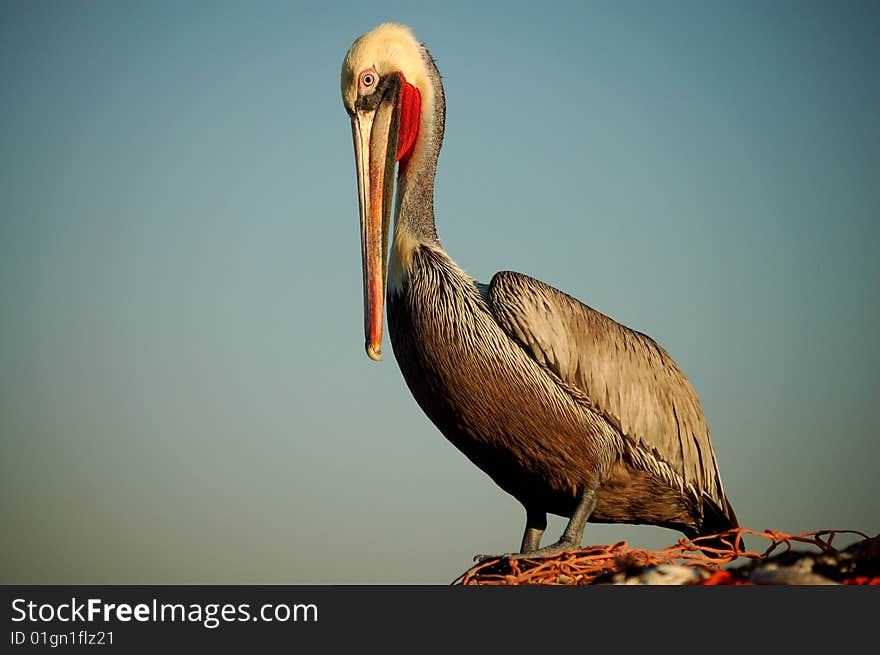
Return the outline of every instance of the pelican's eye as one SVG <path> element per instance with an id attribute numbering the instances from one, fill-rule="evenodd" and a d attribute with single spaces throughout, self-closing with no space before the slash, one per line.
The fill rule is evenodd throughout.
<path id="1" fill-rule="evenodd" d="M 361 72 L 358 83 L 358 88 L 359 94 L 364 95 L 371 93 L 375 88 L 379 80 L 379 75 L 374 67 L 371 67 Z"/>

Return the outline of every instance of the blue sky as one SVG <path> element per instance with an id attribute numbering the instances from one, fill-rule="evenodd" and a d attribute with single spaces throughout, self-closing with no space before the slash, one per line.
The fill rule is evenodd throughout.
<path id="1" fill-rule="evenodd" d="M 350 130 L 339 96 L 339 68 L 356 36 L 387 20 L 408 23 L 431 50 L 445 79 L 449 118 L 437 183 L 438 232 L 450 255 L 479 280 L 507 268 L 540 278 L 664 344 L 692 381 L 704 405 L 728 493 L 744 526 L 798 532 L 831 527 L 880 532 L 877 427 L 880 314 L 880 84 L 876 72 L 880 15 L 874 3 L 475 3 L 298 3 L 259 2 L 5 2 L 0 10 L 0 424 L 0 503 L 5 582 L 142 583 L 235 583 L 450 582 L 478 552 L 506 552 L 519 545 L 523 510 L 445 441 L 414 404 L 391 355 L 377 366 L 363 352 L 357 199 Z M 588 526 L 583 543 L 671 544 L 678 535 L 658 528 Z"/>

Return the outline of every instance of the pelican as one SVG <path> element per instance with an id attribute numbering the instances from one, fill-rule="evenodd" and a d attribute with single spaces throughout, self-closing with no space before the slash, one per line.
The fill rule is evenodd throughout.
<path id="1" fill-rule="evenodd" d="M 381 360 L 384 309 L 394 355 L 409 389 L 422 410 L 452 444 L 525 508 L 525 529 L 517 557 L 544 557 L 580 547 L 586 521 L 656 525 L 675 529 L 692 538 L 737 527 L 737 520 L 723 488 L 710 436 L 696 392 L 668 353 L 656 342 L 537 279 L 511 271 L 498 272 L 487 285 L 474 280 L 448 256 L 437 237 L 433 204 L 435 174 L 445 126 L 445 99 L 441 77 L 430 53 L 407 26 L 387 22 L 356 39 L 345 57 L 341 77 L 342 101 L 351 120 L 358 185 L 362 252 L 366 353 L 372 360 Z M 559 541 L 540 547 L 549 512 L 570 519 Z M 393 207 L 393 239 L 390 231 L 395 167 L 398 189 Z"/>

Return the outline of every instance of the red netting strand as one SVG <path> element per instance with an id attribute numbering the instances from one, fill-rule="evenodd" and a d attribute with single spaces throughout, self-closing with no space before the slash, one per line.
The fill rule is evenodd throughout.
<path id="1" fill-rule="evenodd" d="M 581 585 L 607 583 L 628 584 L 836 584 L 880 585 L 880 534 L 872 538 L 856 530 L 824 530 L 792 535 L 776 530 L 757 531 L 739 528 L 689 540 L 681 537 L 675 545 L 656 551 L 628 547 L 626 540 L 610 545 L 598 545 L 545 558 L 511 560 L 504 557 L 486 559 L 467 570 L 452 584 L 469 585 Z M 832 544 L 838 535 L 854 535 L 862 538 L 841 551 Z M 764 551 L 746 549 L 745 536 L 770 542 Z M 738 568 L 722 568 L 741 559 L 748 562 Z M 792 545 L 807 546 L 813 552 L 794 550 Z"/>

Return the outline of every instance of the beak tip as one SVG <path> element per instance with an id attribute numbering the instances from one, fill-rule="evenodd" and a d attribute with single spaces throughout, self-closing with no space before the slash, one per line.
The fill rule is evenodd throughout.
<path id="1" fill-rule="evenodd" d="M 368 342 L 366 345 L 366 352 L 370 359 L 374 361 L 381 361 L 382 357 L 381 346 L 374 346 Z"/>

